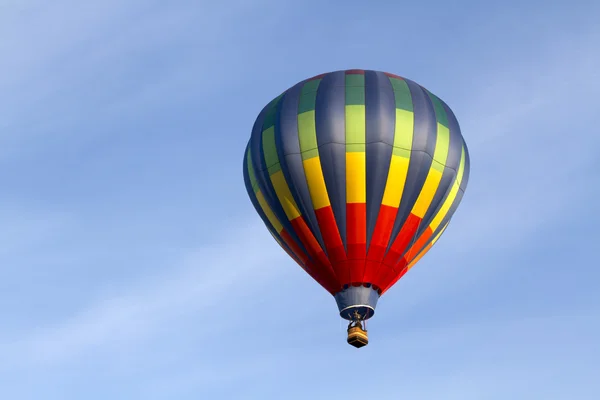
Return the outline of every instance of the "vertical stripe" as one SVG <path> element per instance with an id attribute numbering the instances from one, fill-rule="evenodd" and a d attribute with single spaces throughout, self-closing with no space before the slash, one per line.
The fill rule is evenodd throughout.
<path id="1" fill-rule="evenodd" d="M 366 244 L 368 249 L 373 234 L 381 206 L 387 181 L 388 172 L 390 168 L 395 132 L 395 100 L 392 86 L 388 77 L 381 72 L 367 71 L 365 75 L 365 98 L 366 132 L 366 200 L 367 205 L 366 218 L 367 223 Z"/>
<path id="2" fill-rule="evenodd" d="M 429 94 L 435 106 L 436 114 L 440 116 L 439 123 L 447 127 L 449 131 L 449 141 L 446 160 L 443 170 L 442 178 L 435 195 L 423 219 L 421 226 L 416 235 L 420 236 L 427 228 L 436 214 L 437 214 L 452 190 L 461 161 L 462 145 L 462 138 L 460 131 L 456 125 L 450 123 L 448 117 L 448 107 L 436 96 L 430 93 Z"/>
<path id="3" fill-rule="evenodd" d="M 433 239 L 431 243 L 424 248 L 414 259 L 414 260 L 400 271 L 394 278 L 389 280 L 384 283 L 384 287 L 382 289 L 382 296 L 386 292 L 398 282 L 415 264 L 421 260 L 421 259 L 431 248 L 439 239 L 445 230 L 447 226 L 446 224 L 441 230 Z"/>
<path id="4" fill-rule="evenodd" d="M 464 175 L 465 169 L 465 152 L 463 151 L 458 170 L 457 177 L 454 181 L 448 195 L 440 209 L 435 215 L 426 230 L 421 236 L 414 246 L 414 252 L 419 252 L 422 248 L 430 245 L 432 238 L 437 236 L 441 230 L 440 226 L 446 226 L 449 222 L 460 200 L 461 193 L 460 188 Z M 410 261 L 409 257 L 406 258 Z"/>
<path id="5" fill-rule="evenodd" d="M 281 170 L 278 156 L 276 150 L 273 126 L 263 130 L 263 149 L 265 156 L 265 160 L 269 176 L 277 197 L 284 210 L 288 220 L 292 221 L 302 215 L 290 191 L 289 187 Z"/>
<path id="6" fill-rule="evenodd" d="M 457 175 L 457 179 L 453 183 L 450 192 L 444 203 L 438 212 L 432 220 L 430 227 L 434 232 L 441 224 L 443 219 L 447 216 L 451 206 L 454 202 L 459 191 L 460 187 L 464 175 L 465 167 L 464 169 L 465 162 L 464 151 L 461 159 Z"/>
<path id="7" fill-rule="evenodd" d="M 432 205 L 433 199 L 439 187 L 445 167 L 448 153 L 450 138 L 450 133 L 447 124 L 446 114 L 440 103 L 435 101 L 435 97 L 429 96 L 434 106 L 436 120 L 437 122 L 437 130 L 434 154 L 432 164 L 422 189 L 410 213 L 412 213 L 420 218 L 424 218 L 428 208 Z"/>
<path id="8" fill-rule="evenodd" d="M 275 193 L 276 198 L 284 211 L 285 215 L 291 226 L 291 229 L 286 229 L 290 234 L 294 234 L 298 238 L 308 254 L 316 265 L 315 270 L 315 274 L 323 281 L 331 286 L 336 280 L 335 273 L 326 254 L 308 227 L 298 208 L 283 174 L 279 166 L 279 161 L 275 146 L 274 133 L 274 127 L 276 116 L 272 110 L 277 110 L 277 104 L 281 99 L 281 95 L 274 103 L 273 101 L 264 116 L 262 130 L 262 145 L 258 150 L 262 150 L 263 160 L 263 175 L 268 175 L 270 178 L 270 187 Z M 264 174 L 265 165 L 268 173 Z M 268 187 L 269 182 L 266 182 Z"/>
<path id="9" fill-rule="evenodd" d="M 365 78 L 364 74 L 347 71 L 345 78 L 345 116 L 346 170 L 347 250 L 351 282 L 361 282 L 364 272 L 366 249 L 366 135 L 365 94 Z"/>
<path id="10" fill-rule="evenodd" d="M 334 271 L 338 280 L 346 273 L 344 262 L 346 258 L 345 251 L 340 237 L 332 210 L 320 160 L 315 119 L 315 110 L 319 81 L 308 81 L 302 89 L 298 109 L 297 121 L 299 138 L 299 144 L 303 162 L 302 167 L 305 173 L 308 189 L 315 212 L 319 227 L 322 234 L 327 252 Z"/>
<path id="11" fill-rule="evenodd" d="M 392 113 L 395 117 L 392 134 L 392 154 L 379 213 L 371 242 L 368 249 L 364 281 L 372 282 L 379 273 L 383 259 L 389 244 L 405 185 L 410 159 L 413 138 L 414 116 L 411 94 L 406 82 L 395 78 L 389 79 L 392 90 L 394 109 Z"/>
<path id="12" fill-rule="evenodd" d="M 433 159 L 434 149 L 436 137 L 436 123 L 435 114 L 431 102 L 420 86 L 409 80 L 405 80 L 409 90 L 412 101 L 413 111 L 413 131 L 411 149 L 410 161 L 404 188 L 401 201 L 388 247 L 388 253 L 398 238 L 400 231 L 403 226 L 408 226 L 410 212 L 424 184 Z"/>
<path id="13" fill-rule="evenodd" d="M 345 150 L 345 102 L 344 71 L 329 73 L 323 77 L 317 91 L 314 120 L 317 134 L 317 142 L 323 175 L 336 224 L 344 246 L 346 246 L 346 178 L 345 173 L 346 169 Z"/>
<path id="14" fill-rule="evenodd" d="M 274 127 L 275 146 L 280 162 L 280 167 L 284 177 L 291 189 L 291 193 L 312 234 L 318 242 L 321 248 L 326 249 L 318 224 L 309 193 L 298 144 L 297 110 L 299 103 L 301 86 L 297 85 L 285 92 L 282 100 L 279 104 Z M 289 152 L 290 148 L 297 151 L 293 153 Z"/>
<path id="15" fill-rule="evenodd" d="M 280 222 L 279 222 L 266 202 L 256 182 L 250 159 L 250 150 L 248 146 L 244 156 L 244 179 L 249 196 L 252 203 L 268 230 L 282 248 L 306 271 L 313 277 L 315 273 L 306 265 L 307 257 L 294 243 L 292 239 L 287 235 Z M 327 290 L 331 290 L 332 286 L 324 286 Z"/>
<path id="16" fill-rule="evenodd" d="M 412 101 L 413 113 L 413 132 L 409 166 L 399 208 L 383 262 L 388 268 L 381 268 L 376 272 L 374 280 L 382 285 L 390 274 L 395 274 L 396 264 L 413 240 L 414 236 L 420 225 L 422 217 L 411 213 L 427 181 L 428 172 L 431 168 L 437 137 L 437 131 L 435 113 L 432 103 L 422 87 L 409 80 L 404 80 L 409 90 Z"/>
<path id="17" fill-rule="evenodd" d="M 274 214 L 288 233 L 291 241 L 305 254 L 309 254 L 307 250 L 296 233 L 287 217 L 285 212 L 275 193 L 269 174 L 267 172 L 266 162 L 263 154 L 262 137 L 262 128 L 266 118 L 267 112 L 279 101 L 280 96 L 267 105 L 260 113 L 255 122 L 252 132 L 249 145 L 250 151 L 249 159 L 254 173 L 256 185 L 262 193 Z"/>
<path id="18" fill-rule="evenodd" d="M 422 188 L 410 212 L 409 219 L 416 221 L 416 228 L 413 224 L 404 226 L 397 240 L 393 245 L 393 252 L 389 252 L 389 257 L 387 257 L 387 264 L 396 268 L 403 268 L 403 265 L 395 265 L 402 262 L 401 258 L 412 248 L 417 239 L 417 233 L 421 225 L 428 225 L 422 220 L 431 204 L 434 196 L 439 187 L 442 177 L 442 172 L 445 165 L 448 153 L 449 143 L 449 129 L 442 124 L 447 123 L 445 113 L 439 104 L 436 105 L 432 98 L 429 98 L 434 108 L 435 119 L 436 123 L 436 130 L 433 160 Z"/>
<path id="19" fill-rule="evenodd" d="M 275 231 L 278 235 L 281 230 L 281 224 L 276 220 L 271 211 L 268 217 L 264 209 L 259 202 L 256 193 L 258 189 L 255 184 L 253 175 L 251 180 L 251 168 L 247 167 L 252 165 L 249 162 L 249 149 L 247 146 L 244 155 L 244 162 L 243 175 L 246 189 L 251 201 L 264 223 L 271 232 Z"/>

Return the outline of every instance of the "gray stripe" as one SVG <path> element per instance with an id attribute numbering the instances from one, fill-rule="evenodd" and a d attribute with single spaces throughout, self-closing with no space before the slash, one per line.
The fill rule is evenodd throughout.
<path id="1" fill-rule="evenodd" d="M 446 104 L 436 97 L 442 106 L 448 120 L 449 138 L 449 150 L 442 178 L 430 205 L 425 215 L 416 235 L 418 237 L 425 231 L 435 216 L 440 210 L 449 194 L 456 179 L 461 157 L 463 140 L 455 120 L 451 121 L 448 113 L 449 109 Z M 441 120 L 440 115 L 436 119 Z"/>
<path id="2" fill-rule="evenodd" d="M 317 91 L 315 110 L 315 118 L 317 138 L 317 142 L 324 179 L 332 209 L 340 235 L 346 249 L 346 171 L 345 118 L 345 75 L 343 71 L 328 73 L 322 79 Z"/>
<path id="3" fill-rule="evenodd" d="M 366 128 L 366 220 L 367 226 L 366 247 L 368 251 L 382 202 L 392 156 L 395 128 L 395 99 L 392 85 L 388 77 L 383 72 L 365 71 L 365 106 Z"/>
<path id="4" fill-rule="evenodd" d="M 302 89 L 302 85 L 296 85 L 286 92 L 280 104 L 276 118 L 275 125 L 275 141 L 282 171 L 287 182 L 291 193 L 307 225 L 319 243 L 323 251 L 327 254 L 327 250 L 324 243 L 314 209 L 307 182 L 300 152 L 297 118 L 300 95 Z M 293 153 L 285 152 L 291 150 L 298 150 Z"/>
<path id="5" fill-rule="evenodd" d="M 284 249 L 284 250 L 288 251 L 293 260 L 297 262 L 302 268 L 306 270 L 306 268 L 294 255 L 291 249 L 283 240 L 278 232 L 271 225 L 271 224 L 259 203 L 257 198 L 252 187 L 247 166 L 247 161 L 249 142 L 245 149 L 243 160 L 243 176 L 246 189 L 251 202 L 260 218 L 261 218 L 266 227 L 274 236 L 280 240 L 280 244 Z"/>
<path id="6" fill-rule="evenodd" d="M 413 103 L 414 115 L 414 127 L 412 149 L 407 176 L 402 197 L 387 250 L 388 251 L 395 240 L 408 217 L 420 193 L 425 181 L 432 163 L 437 135 L 437 124 L 432 103 L 424 89 L 414 82 L 409 80 L 405 80 L 410 90 Z"/>
<path id="7" fill-rule="evenodd" d="M 265 161 L 262 143 L 262 128 L 266 113 L 269 107 L 269 104 L 260 113 L 255 122 L 252 132 L 250 141 L 251 157 L 257 183 L 267 203 L 277 218 L 297 245 L 310 260 L 313 260 L 294 230 L 285 213 L 279 201 L 268 175 Z"/>

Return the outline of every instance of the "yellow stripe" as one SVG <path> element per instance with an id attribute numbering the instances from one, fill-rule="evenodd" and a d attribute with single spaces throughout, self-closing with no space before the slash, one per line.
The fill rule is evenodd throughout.
<path id="1" fill-rule="evenodd" d="M 346 152 L 346 193 L 347 203 L 366 203 L 366 153 L 362 152 Z"/>
<path id="2" fill-rule="evenodd" d="M 270 178 L 280 203 L 290 221 L 302 215 L 301 214 L 296 204 L 290 191 L 282 171 L 281 170 L 274 173 Z"/>
<path id="3" fill-rule="evenodd" d="M 410 160 L 404 157 L 392 155 L 389 171 L 383 198 L 382 204 L 391 207 L 398 208 L 400 203 L 404 188 Z"/>
<path id="4" fill-rule="evenodd" d="M 438 122 L 437 125 L 437 136 L 435 149 L 433 159 L 435 164 L 437 162 L 439 168 L 443 169 L 448 157 L 450 137 L 450 133 L 448 128 Z"/>
<path id="5" fill-rule="evenodd" d="M 447 214 L 449 210 L 456 198 L 458 193 L 464 172 L 464 160 L 465 154 L 463 149 L 457 177 L 454 182 L 451 190 L 440 210 L 438 212 L 433 219 L 430 225 L 430 227 L 434 233 Z"/>
<path id="6" fill-rule="evenodd" d="M 436 191 L 438 187 L 442 177 L 442 173 L 436 170 L 431 166 L 422 189 L 416 202 L 415 203 L 411 212 L 420 218 L 423 218 L 432 201 Z"/>
<path id="7" fill-rule="evenodd" d="M 443 219 L 446 215 L 455 199 L 457 195 L 459 187 L 459 184 L 455 181 L 451 190 L 442 207 L 435 216 L 430 225 L 431 230 L 434 231 L 438 228 Z"/>
<path id="8" fill-rule="evenodd" d="M 448 225 L 447 223 L 444 227 L 435 237 L 418 255 L 418 256 L 411 261 L 407 267 L 407 271 L 411 269 L 433 246 L 438 240 L 447 227 Z"/>
<path id="9" fill-rule="evenodd" d="M 307 183 L 314 209 L 316 210 L 330 205 L 330 202 L 320 162 L 320 158 L 318 156 L 303 161 L 303 165 L 307 181 Z"/>
<path id="10" fill-rule="evenodd" d="M 275 230 L 280 234 L 283 229 L 283 227 L 269 206 L 260 190 L 256 192 L 256 197 L 261 207 L 267 218 Z"/>

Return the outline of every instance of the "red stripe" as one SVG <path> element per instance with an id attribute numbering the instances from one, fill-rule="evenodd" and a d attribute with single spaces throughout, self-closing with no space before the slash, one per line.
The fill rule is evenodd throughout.
<path id="1" fill-rule="evenodd" d="M 397 271 L 399 271 L 398 276 L 391 280 L 383 282 L 384 286 L 384 291 L 388 290 L 391 287 L 396 284 L 399 279 L 408 271 L 408 266 L 420 253 L 426 246 L 427 243 L 432 236 L 433 232 L 428 226 L 427 228 L 415 243 L 410 248 L 406 253 L 402 259 L 398 262 L 394 268 Z"/>
<path id="2" fill-rule="evenodd" d="M 420 252 L 424 248 L 431 237 L 433 232 L 429 226 L 426 229 L 411 248 L 407 252 L 404 257 L 409 264 Z"/>
<path id="3" fill-rule="evenodd" d="M 377 271 L 381 266 L 393 229 L 394 222 L 399 208 L 382 205 L 381 204 L 378 216 L 368 250 L 365 270 L 363 278 L 365 282 L 371 282 L 377 274 Z"/>
<path id="4" fill-rule="evenodd" d="M 357 282 L 363 282 L 363 274 L 365 266 L 366 252 L 366 203 L 347 203 L 346 208 L 347 217 L 346 222 L 346 238 L 348 254 L 348 266 L 350 270 L 350 283 Z"/>
<path id="5" fill-rule="evenodd" d="M 291 250 L 304 265 L 308 259 L 307 255 L 303 252 L 293 239 L 285 229 L 283 229 L 280 234 L 280 235 L 282 239 L 288 246 Z"/>
<path id="6" fill-rule="evenodd" d="M 283 246 L 281 246 L 283 250 L 287 253 L 290 258 L 291 258 L 303 268 L 304 268 L 304 266 L 303 264 L 294 253 L 287 248 Z M 284 242 L 283 244 L 285 244 Z"/>
<path id="7" fill-rule="evenodd" d="M 361 69 L 353 69 L 349 70 L 346 70 L 345 73 L 347 75 L 353 74 L 357 74 L 364 75 L 365 73 L 365 71 Z"/>
<path id="8" fill-rule="evenodd" d="M 386 277 L 387 281 L 384 287 L 382 287 L 382 294 L 384 293 L 392 287 L 405 275 L 408 270 L 405 266 L 399 273 L 395 272 L 392 276 L 388 277 Z"/>
<path id="9" fill-rule="evenodd" d="M 320 277 L 324 281 L 337 284 L 336 276 L 332 266 L 327 256 L 305 222 L 303 217 L 301 216 L 290 221 L 294 231 L 300 239 L 313 261 L 315 266 L 314 273 Z"/>
<path id="10" fill-rule="evenodd" d="M 301 263 L 299 263 L 302 268 L 316 281 L 323 287 L 332 294 L 336 293 L 342 288 L 339 284 L 329 276 L 325 275 L 321 272 L 323 269 L 316 265 L 307 256 L 299 247 L 285 229 L 283 229 L 280 234 L 282 239 L 290 248 L 297 257 Z"/>
<path id="11" fill-rule="evenodd" d="M 306 81 L 310 81 L 320 79 L 327 74 L 324 73 L 322 74 L 320 74 L 312 77 L 306 80 Z"/>
<path id="12" fill-rule="evenodd" d="M 413 239 L 416 232 L 422 219 L 410 213 L 408 217 L 384 258 L 383 263 L 389 267 L 396 268 L 396 265 Z M 377 281 L 381 281 L 384 279 L 378 274 L 375 276 Z"/>
<path id="13" fill-rule="evenodd" d="M 399 79 L 404 80 L 404 78 L 400 76 L 390 73 L 384 72 L 385 75 L 392 78 L 396 78 Z"/>
<path id="14" fill-rule="evenodd" d="M 416 232 L 422 219 L 411 213 L 408 217 L 385 257 L 384 262 L 386 265 L 394 267 L 407 248 L 410 243 L 414 238 Z"/>
<path id="15" fill-rule="evenodd" d="M 324 266 L 331 267 L 331 265 L 326 255 L 318 242 L 310 230 L 310 229 L 304 220 L 302 216 L 300 216 L 290 221 L 294 231 L 298 236 L 311 257 L 316 261 L 320 263 Z"/>
<path id="16" fill-rule="evenodd" d="M 316 216 L 329 258 L 339 282 L 345 281 L 350 278 L 349 271 L 347 265 L 347 260 L 345 248 L 341 238 L 335 217 L 331 206 L 327 206 L 314 211 Z"/>
<path id="17" fill-rule="evenodd" d="M 333 295 L 338 292 L 343 288 L 332 275 L 328 273 L 323 273 L 324 269 L 323 270 L 322 266 L 317 265 L 310 260 L 307 263 L 307 268 L 306 270 L 313 279 L 319 283 L 330 293 Z"/>
<path id="18" fill-rule="evenodd" d="M 382 265 L 380 269 L 378 270 L 378 274 L 375 279 L 375 284 L 383 290 L 387 289 L 387 284 L 395 278 L 398 273 L 392 268 L 386 265 Z"/>

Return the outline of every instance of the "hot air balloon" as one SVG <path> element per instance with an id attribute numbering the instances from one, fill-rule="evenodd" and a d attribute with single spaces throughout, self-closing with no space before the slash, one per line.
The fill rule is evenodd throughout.
<path id="1" fill-rule="evenodd" d="M 257 117 L 244 155 L 243 170 L 245 185 L 252 204 L 275 240 L 307 273 L 334 297 L 341 317 L 349 321 L 347 342 L 356 347 L 362 347 L 368 343 L 365 321 L 374 316 L 377 300 L 427 253 L 446 229 L 464 194 L 469 176 L 469 153 L 455 116 L 446 103 L 423 87 L 412 81 L 390 73 L 368 70 L 347 70 L 327 73 L 307 79 L 291 87 L 266 105 Z"/>

